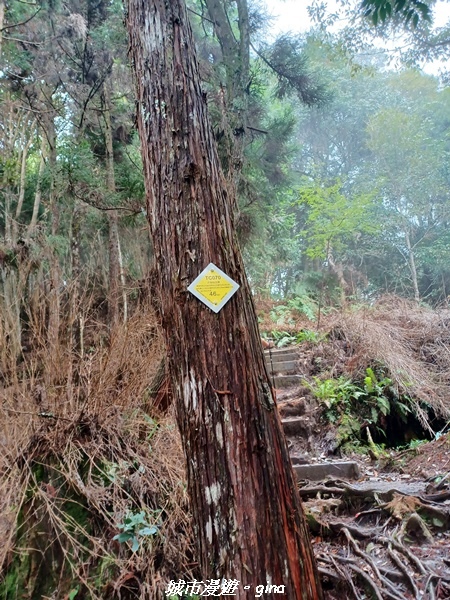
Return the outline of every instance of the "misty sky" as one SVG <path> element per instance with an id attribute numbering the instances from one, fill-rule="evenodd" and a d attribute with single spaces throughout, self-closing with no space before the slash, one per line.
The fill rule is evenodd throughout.
<path id="1" fill-rule="evenodd" d="M 278 17 L 273 27 L 279 32 L 298 32 L 307 30 L 310 26 L 307 10 L 308 0 L 265 0 L 265 3 L 273 15 Z M 434 18 L 436 26 L 444 26 L 450 19 L 450 2 L 447 0 L 438 0 L 433 10 Z M 329 0 L 327 3 L 331 11 L 337 3 L 333 0 Z"/>

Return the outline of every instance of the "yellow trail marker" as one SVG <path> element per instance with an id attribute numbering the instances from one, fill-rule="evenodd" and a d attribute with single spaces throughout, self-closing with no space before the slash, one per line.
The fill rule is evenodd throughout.
<path id="1" fill-rule="evenodd" d="M 211 309 L 215 312 L 219 312 L 224 305 L 238 289 L 239 285 L 211 262 L 191 284 L 187 289 Z"/>

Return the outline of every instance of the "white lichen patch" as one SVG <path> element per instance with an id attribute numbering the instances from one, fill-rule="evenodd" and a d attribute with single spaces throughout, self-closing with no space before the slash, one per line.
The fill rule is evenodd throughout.
<path id="1" fill-rule="evenodd" d="M 209 505 L 213 504 L 217 504 L 218 500 L 220 497 L 221 492 L 221 488 L 219 483 L 214 483 L 210 486 L 205 488 L 205 497 L 208 504 Z"/>
<path id="2" fill-rule="evenodd" d="M 214 520 L 214 529 L 216 533 L 216 534 L 219 538 L 220 530 L 220 522 L 218 518 L 216 517 Z"/>
<path id="3" fill-rule="evenodd" d="M 219 554 L 219 562 L 220 566 L 226 565 L 229 557 L 229 555 L 228 548 L 224 547 L 222 547 Z"/>
<path id="4" fill-rule="evenodd" d="M 221 449 L 222 448 L 224 447 L 224 441 L 222 427 L 221 423 L 217 423 L 215 428 L 216 436 L 217 441 Z"/>
<path id="5" fill-rule="evenodd" d="M 192 368 L 189 375 L 185 377 L 183 384 L 183 394 L 184 402 L 186 409 L 190 408 L 195 411 L 198 407 L 198 396 L 202 389 L 202 384 L 196 381 L 195 376 L 194 370 Z"/>
<path id="6" fill-rule="evenodd" d="M 212 543 L 212 522 L 211 517 L 209 517 L 205 527 L 206 531 L 206 537 L 209 543 Z"/>
<path id="7" fill-rule="evenodd" d="M 225 425 L 226 423 L 227 428 L 231 433 L 233 430 L 231 423 L 231 420 L 229 411 L 225 408 L 224 411 L 223 418 Z"/>

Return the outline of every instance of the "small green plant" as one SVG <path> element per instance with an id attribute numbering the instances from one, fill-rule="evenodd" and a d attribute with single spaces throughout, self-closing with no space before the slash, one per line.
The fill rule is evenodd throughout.
<path id="1" fill-rule="evenodd" d="M 425 439 L 412 439 L 409 443 L 407 447 L 409 448 L 407 449 L 415 450 L 425 443 L 428 443 L 429 440 Z"/>
<path id="2" fill-rule="evenodd" d="M 371 447 L 370 439 L 368 445 L 362 436 L 362 431 L 366 430 L 370 436 L 369 426 L 385 437 L 385 418 L 393 412 L 405 422 L 411 409 L 407 403 L 408 397 L 399 398 L 388 377 L 377 375 L 373 369 L 369 367 L 362 382 L 355 382 L 342 376 L 336 379 L 321 379 L 315 376 L 314 383 L 309 386 L 313 394 L 325 407 L 324 416 L 329 422 L 338 424 L 337 437 L 343 445 L 354 444 L 363 444 Z M 382 446 L 377 446 L 375 454 L 382 455 L 385 450 Z"/>
<path id="3" fill-rule="evenodd" d="M 380 419 L 380 415 L 386 416 L 390 414 L 391 409 L 391 405 L 390 401 L 386 395 L 386 391 L 393 382 L 388 378 L 384 377 L 378 380 L 372 368 L 367 368 L 363 388 L 356 393 L 355 398 L 360 400 L 366 405 L 365 409 L 371 413 L 367 416 L 367 420 L 371 423 L 376 424 Z"/>
<path id="4" fill-rule="evenodd" d="M 297 334 L 296 339 L 297 343 L 308 342 L 315 343 L 319 343 L 317 342 L 321 341 L 322 337 L 319 333 L 311 330 L 302 330 Z"/>
<path id="5" fill-rule="evenodd" d="M 314 396 L 325 405 L 328 410 L 327 415 L 330 421 L 334 422 L 338 413 L 346 412 L 350 405 L 351 398 L 358 392 L 358 388 L 353 384 L 351 380 L 341 376 L 337 379 L 328 379 L 322 380 L 318 377 L 314 377 L 314 385 L 310 386 Z"/>
<path id="6" fill-rule="evenodd" d="M 68 600 L 75 600 L 75 599 L 78 594 L 79 590 L 79 586 L 77 586 L 71 590 L 68 595 Z"/>
<path id="7" fill-rule="evenodd" d="M 273 307 L 270 313 L 270 318 L 276 325 L 281 326 L 286 325 L 293 326 L 296 322 L 296 313 L 306 316 L 311 321 L 316 321 L 317 306 L 314 300 L 306 295 L 300 295 L 286 301 L 286 304 L 281 304 Z"/>
<path id="8" fill-rule="evenodd" d="M 123 523 L 118 524 L 118 528 L 123 531 L 112 538 L 120 543 L 125 543 L 131 540 L 132 544 L 132 551 L 135 552 L 139 549 L 139 536 L 154 536 L 158 531 L 158 527 L 155 525 L 150 525 L 145 518 L 145 512 L 143 511 L 136 513 L 128 512 L 126 517 L 124 519 Z"/>
<path id="9" fill-rule="evenodd" d="M 305 315 L 310 321 L 315 321 L 318 308 L 316 302 L 312 298 L 305 294 L 303 294 L 288 300 L 287 305 L 290 310 L 293 310 Z"/>
<path id="10" fill-rule="evenodd" d="M 274 341 L 274 345 L 279 348 L 284 347 L 288 345 L 295 344 L 297 340 L 296 336 L 289 333 L 285 331 L 279 331 L 273 330 L 275 331 L 270 332 L 270 338 Z"/>
<path id="11" fill-rule="evenodd" d="M 270 318 L 275 325 L 280 326 L 285 326 L 287 325 L 292 326 L 296 323 L 292 317 L 291 310 L 287 305 L 278 305 L 274 306 L 270 312 Z"/>

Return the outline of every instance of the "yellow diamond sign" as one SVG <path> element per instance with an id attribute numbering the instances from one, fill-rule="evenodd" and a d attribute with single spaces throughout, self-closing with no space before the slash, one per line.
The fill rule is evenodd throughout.
<path id="1" fill-rule="evenodd" d="M 239 285 L 211 262 L 191 284 L 187 289 L 211 309 L 215 312 L 219 312 L 221 309 L 237 290 Z"/>

